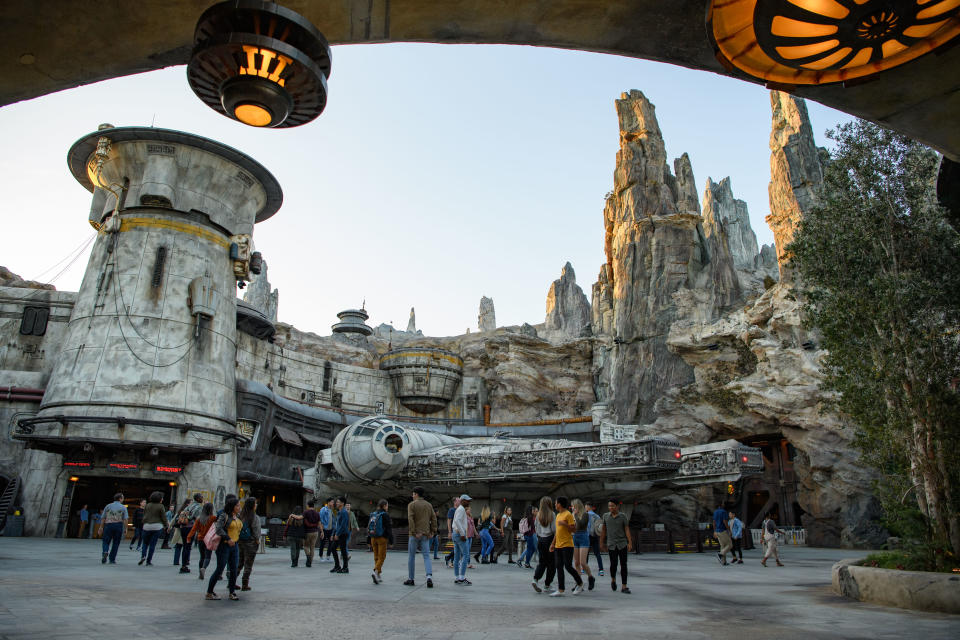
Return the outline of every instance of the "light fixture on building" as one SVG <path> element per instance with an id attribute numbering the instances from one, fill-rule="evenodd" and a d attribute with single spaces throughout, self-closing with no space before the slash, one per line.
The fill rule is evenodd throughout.
<path id="1" fill-rule="evenodd" d="M 189 84 L 196 95 L 214 110 L 250 126 L 282 128 L 302 125 L 316 118 L 326 108 L 327 82 L 331 69 L 331 50 L 323 34 L 304 17 L 291 10 L 273 3 L 256 0 L 232 0 L 214 5 L 203 13 L 196 26 L 193 51 L 187 70 Z"/>
<path id="2" fill-rule="evenodd" d="M 866 77 L 913 60 L 960 36 L 960 0 L 711 0 L 708 11 L 708 29 L 718 60 L 732 70 L 737 69 L 775 86 L 814 85 L 848 81 Z"/>
<path id="3" fill-rule="evenodd" d="M 174 481 L 171 481 L 168 483 L 170 487 L 174 487 L 178 484 Z"/>
<path id="4" fill-rule="evenodd" d="M 80 477 L 75 476 L 71 476 L 69 479 L 70 482 L 78 482 L 79 478 Z"/>

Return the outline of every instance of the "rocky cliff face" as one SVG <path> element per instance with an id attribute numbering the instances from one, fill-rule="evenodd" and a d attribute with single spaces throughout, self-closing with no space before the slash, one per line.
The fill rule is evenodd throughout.
<path id="1" fill-rule="evenodd" d="M 826 353 L 818 348 L 816 336 L 804 330 L 800 306 L 789 285 L 777 284 L 745 308 L 708 323 L 680 321 L 671 326 L 667 347 L 694 369 L 695 382 L 666 392 L 657 405 L 660 415 L 655 422 L 642 428 L 642 432 L 673 435 L 686 445 L 730 438 L 745 439 L 754 436 L 782 434 L 795 448 L 794 470 L 799 483 L 797 494 L 810 544 L 830 546 L 876 544 L 884 540 L 884 532 L 876 525 L 877 507 L 869 489 L 874 474 L 860 465 L 852 444 L 853 428 L 831 409 L 831 397 L 820 391 L 820 361 Z"/>
<path id="2" fill-rule="evenodd" d="M 50 290 L 56 290 L 55 286 L 51 284 L 42 283 L 30 280 L 24 280 L 18 275 L 0 265 L 0 286 Z"/>
<path id="3" fill-rule="evenodd" d="M 562 339 L 576 338 L 589 336 L 591 320 L 591 307 L 581 288 L 577 285 L 575 273 L 571 264 L 567 262 L 562 270 L 561 278 L 553 282 L 548 291 L 546 303 L 546 315 L 544 325 L 545 335 Z"/>
<path id="4" fill-rule="evenodd" d="M 692 368 L 665 348 L 669 326 L 679 317 L 674 295 L 685 298 L 683 313 L 710 316 L 740 297 L 739 285 L 729 254 L 705 238 L 689 158 L 685 155 L 674 162 L 676 175 L 671 173 L 666 161 L 665 147 L 653 106 L 641 92 L 634 90 L 615 101 L 620 125 L 620 144 L 614 177 L 614 189 L 604 206 L 605 248 L 607 263 L 593 289 L 594 330 L 599 340 L 594 361 L 597 398 L 609 399 L 612 415 L 618 423 L 647 422 L 655 418 L 654 403 L 662 393 L 671 387 L 688 384 L 693 378 Z"/>
<path id="5" fill-rule="evenodd" d="M 721 244 L 725 243 L 728 247 L 735 266 L 738 270 L 754 269 L 754 259 L 758 252 L 758 246 L 756 236 L 751 226 L 746 202 L 733 196 L 730 178 L 726 177 L 717 183 L 708 177 L 704 193 L 703 216 L 704 233 L 708 237 L 719 236 Z"/>
<path id="6" fill-rule="evenodd" d="M 771 91 L 772 127 L 770 140 L 771 158 L 771 180 L 769 186 L 770 213 L 766 220 L 774 234 L 781 277 L 784 282 L 792 279 L 786 264 L 789 260 L 785 248 L 792 240 L 797 227 L 805 212 L 816 206 L 818 199 L 817 193 L 822 184 L 823 178 L 820 155 L 814 141 L 813 132 L 804 100 L 779 91 Z"/>

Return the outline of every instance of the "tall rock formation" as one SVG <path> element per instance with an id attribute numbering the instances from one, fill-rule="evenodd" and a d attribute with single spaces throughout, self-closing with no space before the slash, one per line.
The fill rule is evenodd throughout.
<path id="1" fill-rule="evenodd" d="M 705 236 L 710 237 L 719 236 L 721 242 L 727 245 L 735 266 L 738 270 L 754 268 L 754 260 L 758 252 L 758 243 L 750 222 L 747 205 L 745 201 L 734 198 L 732 191 L 730 178 L 726 177 L 717 183 L 708 177 L 705 189 L 703 207 L 703 225 Z"/>
<path id="2" fill-rule="evenodd" d="M 667 389 L 693 381 L 692 368 L 666 349 L 666 335 L 679 313 L 710 318 L 741 295 L 731 260 L 723 258 L 720 248 L 711 246 L 703 231 L 689 158 L 683 156 L 675 162 L 676 177 L 668 168 L 664 143 L 653 106 L 640 91 L 633 90 L 616 101 L 620 132 L 613 192 L 607 199 L 604 211 L 606 267 L 593 291 L 595 312 L 601 315 L 594 332 L 603 339 L 596 349 L 594 361 L 595 391 L 598 399 L 609 397 L 611 417 L 619 423 L 648 422 L 655 418 L 654 402 Z M 602 317 L 608 304 L 612 306 L 609 325 Z"/>
<path id="3" fill-rule="evenodd" d="M 496 324 L 494 304 L 493 300 L 485 296 L 481 296 L 478 315 L 478 327 L 480 331 L 492 331 L 496 329 Z"/>
<path id="4" fill-rule="evenodd" d="M 770 140 L 771 158 L 771 180 L 769 185 L 770 214 L 765 218 L 774 234 L 781 277 L 781 281 L 791 281 L 788 265 L 789 258 L 786 254 L 786 246 L 790 243 L 803 216 L 818 203 L 818 193 L 823 181 L 822 168 L 804 100 L 780 91 L 771 91 L 772 127 Z"/>
<path id="5" fill-rule="evenodd" d="M 252 280 L 244 293 L 243 300 L 263 313 L 273 323 L 277 323 L 279 289 L 272 289 L 268 277 L 268 266 L 266 261 L 262 262 L 261 273 Z"/>
<path id="6" fill-rule="evenodd" d="M 589 334 L 591 319 L 591 310 L 590 305 L 583 291 L 576 283 L 575 271 L 568 261 L 563 268 L 560 279 L 554 281 L 550 287 L 547 295 L 546 308 L 545 329 L 549 332 L 555 332 L 565 337 L 576 338 Z"/>
<path id="7" fill-rule="evenodd" d="M 416 324 L 415 312 L 415 308 L 411 306 L 410 314 L 406 330 L 406 332 L 411 333 L 417 333 Z"/>

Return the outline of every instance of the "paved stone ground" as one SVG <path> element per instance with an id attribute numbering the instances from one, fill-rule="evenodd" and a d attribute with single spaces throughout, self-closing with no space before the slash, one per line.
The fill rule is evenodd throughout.
<path id="1" fill-rule="evenodd" d="M 532 638 L 713 638 L 738 640 L 788 638 L 807 640 L 850 638 L 939 639 L 960 637 L 960 617 L 893 609 L 846 600 L 830 593 L 830 566 L 838 559 L 865 555 L 858 551 L 789 547 L 783 550 L 784 568 L 759 566 L 759 551 L 746 552 L 744 565 L 721 567 L 712 554 L 647 554 L 630 557 L 630 595 L 611 592 L 607 578 L 600 579 L 594 592 L 560 598 L 537 595 L 530 586 L 532 571 L 503 564 L 485 566 L 469 573 L 474 587 L 453 586 L 452 572 L 436 562 L 436 588 L 427 590 L 418 560 L 417 587 L 404 587 L 406 553 L 389 552 L 384 570 L 385 583 L 375 587 L 370 577 L 372 554 L 354 550 L 350 575 L 331 575 L 327 563 L 292 569 L 287 549 L 272 549 L 258 556 L 251 583 L 255 590 L 241 594 L 241 602 L 203 600 L 204 586 L 194 573 L 180 576 L 172 565 L 172 551 L 158 549 L 154 567 L 137 566 L 138 555 L 122 545 L 117 565 L 100 565 L 99 541 L 0 537 L 0 639 L 114 638 L 191 639 L 212 635 L 226 640 L 309 637 L 370 640 L 422 638 L 454 640 Z M 222 582 L 217 591 L 226 597 L 226 585 Z"/>

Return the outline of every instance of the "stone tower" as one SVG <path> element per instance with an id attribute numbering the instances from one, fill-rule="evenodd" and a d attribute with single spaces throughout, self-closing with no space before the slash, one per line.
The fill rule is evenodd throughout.
<path id="1" fill-rule="evenodd" d="M 81 139 L 70 149 L 68 163 L 76 179 L 94 195 L 89 221 L 98 231 L 64 340 L 31 433 L 32 447 L 89 463 L 89 474 L 103 477 L 122 470 L 125 478 L 180 486 L 180 498 L 200 490 L 218 499 L 236 489 L 236 443 L 246 437 L 237 430 L 235 389 L 237 325 L 236 288 L 258 270 L 259 254 L 251 253 L 253 225 L 275 214 L 283 199 L 276 179 L 255 160 L 218 142 L 182 132 L 151 128 L 104 128 Z M 59 459 L 47 454 L 42 455 L 26 480 L 27 499 L 38 503 L 27 514 L 44 511 L 52 491 L 61 496 L 68 489 Z"/>

